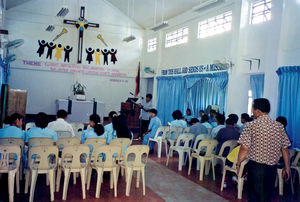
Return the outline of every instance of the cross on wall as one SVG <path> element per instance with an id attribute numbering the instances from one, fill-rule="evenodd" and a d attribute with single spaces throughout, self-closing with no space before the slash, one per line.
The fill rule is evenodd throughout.
<path id="1" fill-rule="evenodd" d="M 83 39 L 83 34 L 84 30 L 85 30 L 89 27 L 95 28 L 99 28 L 99 24 L 95 23 L 91 23 L 86 20 L 85 17 L 85 7 L 82 6 L 80 10 L 80 17 L 76 20 L 64 20 L 65 25 L 66 24 L 75 25 L 78 30 L 79 30 L 78 47 L 78 52 L 77 63 L 80 64 L 82 63 L 82 57 Z"/>

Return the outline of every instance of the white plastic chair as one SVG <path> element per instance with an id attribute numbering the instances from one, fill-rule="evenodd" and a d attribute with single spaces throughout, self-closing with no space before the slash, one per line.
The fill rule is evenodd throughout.
<path id="1" fill-rule="evenodd" d="M 282 174 L 283 168 L 277 168 L 277 174 L 275 184 L 276 187 L 277 185 L 277 181 L 279 181 L 279 195 L 282 196 L 283 194 L 283 190 L 284 180 L 282 178 Z M 289 151 L 289 156 L 291 161 L 291 158 L 295 155 L 296 151 L 292 149 L 287 150 Z M 291 185 L 292 194 L 294 194 L 293 183 L 293 179 L 291 174 L 291 181 L 290 179 Z M 281 155 L 282 157 L 282 152 Z M 300 177 L 299 178 L 300 180 Z"/>
<path id="2" fill-rule="evenodd" d="M 14 201 L 14 186 L 15 176 L 18 171 L 20 163 L 21 151 L 20 147 L 17 145 L 0 145 L 0 173 L 8 173 L 8 187 L 9 197 L 9 201 L 12 202 Z M 10 158 L 10 156 L 13 156 L 13 158 Z M 16 180 L 19 181 L 19 179 Z M 2 193 L 3 195 L 3 190 Z"/>
<path id="3" fill-rule="evenodd" d="M 56 131 L 58 139 L 63 138 L 71 138 L 72 137 L 72 133 L 69 131 Z"/>
<path id="4" fill-rule="evenodd" d="M 228 155 L 237 145 L 237 140 L 230 140 L 226 141 L 223 143 L 219 152 L 218 155 L 213 155 L 215 159 L 219 159 L 222 163 L 222 168 L 224 168 L 226 159 L 227 158 L 223 156 L 224 150 L 229 147 L 229 150 Z"/>
<path id="5" fill-rule="evenodd" d="M 160 126 L 156 132 L 155 136 L 153 138 L 149 138 L 148 142 L 148 146 L 150 141 L 156 142 L 158 145 L 158 153 L 157 151 L 158 158 L 161 158 L 161 153 L 162 145 L 163 141 L 165 143 L 166 157 L 167 155 L 167 146 L 166 139 L 165 139 L 167 131 L 169 131 L 169 127 L 167 126 L 161 126 L 161 128 Z"/>
<path id="6" fill-rule="evenodd" d="M 238 199 L 242 199 L 242 194 L 243 190 L 244 180 L 243 172 L 246 164 L 248 163 L 249 159 L 246 159 L 242 162 L 241 163 L 238 177 Z M 238 160 L 238 155 L 237 155 L 233 164 L 231 167 L 225 165 L 223 169 L 223 173 L 221 185 L 221 191 L 223 191 L 224 184 L 225 180 L 226 174 L 227 171 L 232 172 L 236 174 L 237 174 L 236 166 L 237 158 Z"/>
<path id="7" fill-rule="evenodd" d="M 207 128 L 208 133 L 210 136 L 212 129 L 212 128 Z"/>
<path id="8" fill-rule="evenodd" d="M 297 172 L 299 180 L 299 184 L 300 182 L 300 163 L 299 165 L 300 161 L 300 152 L 299 150 L 294 160 L 291 165 L 291 169 L 295 169 L 296 170 L 295 174 L 293 178 L 295 181 L 295 176 Z"/>
<path id="9" fill-rule="evenodd" d="M 182 132 L 183 132 L 183 128 L 179 127 L 172 127 L 167 133 L 167 142 L 171 143 L 170 144 L 170 148 L 172 146 L 175 146 L 177 139 Z M 172 156 L 174 154 L 171 154 L 171 158 Z M 169 155 L 169 152 L 168 153 Z"/>
<path id="10" fill-rule="evenodd" d="M 16 174 L 16 193 L 20 193 L 20 180 L 22 180 L 23 169 L 23 165 L 22 161 L 24 152 L 24 140 L 19 138 L 0 138 L 0 145 L 17 145 L 19 146 L 21 150 L 20 163 L 18 172 Z"/>
<path id="11" fill-rule="evenodd" d="M 212 165 L 213 176 L 213 180 L 215 180 L 214 161 L 213 155 L 217 146 L 218 143 L 217 140 L 202 140 L 199 144 L 197 150 L 197 151 L 192 153 L 191 156 L 189 164 L 188 175 L 190 175 L 191 168 L 192 164 L 192 159 L 195 158 L 199 159 L 200 163 L 200 171 L 199 180 L 202 181 L 203 179 L 203 175 L 204 169 L 205 167 L 205 174 L 207 175 L 209 174 L 210 166 L 210 161 Z M 206 148 L 206 151 L 204 156 L 203 156 L 199 153 L 204 149 L 202 148 Z"/>
<path id="12" fill-rule="evenodd" d="M 182 133 L 189 133 L 190 129 L 190 127 L 186 127 L 185 130 L 184 128 Z"/>
<path id="13" fill-rule="evenodd" d="M 42 137 L 44 138 L 33 138 L 29 139 L 29 140 L 28 144 L 29 148 L 36 146 L 52 146 L 53 144 L 53 140 L 52 138 L 48 138 L 44 137 L 46 138 Z"/>
<path id="14" fill-rule="evenodd" d="M 106 170 L 110 172 L 110 188 L 111 190 L 114 186 L 114 197 L 117 197 L 117 180 L 119 172 L 116 156 L 119 156 L 121 152 L 121 147 L 117 146 L 106 145 L 101 147 L 95 148 L 95 152 L 94 150 L 93 155 L 94 160 L 91 164 L 92 168 L 97 170 L 97 178 L 96 193 L 95 197 L 98 198 L 100 197 L 101 188 L 101 184 L 103 180 L 103 174 Z"/>
<path id="15" fill-rule="evenodd" d="M 193 146 L 192 150 L 193 152 L 197 152 L 197 150 L 199 143 L 203 140 L 207 140 L 211 139 L 211 136 L 208 134 L 201 134 L 197 135 L 193 143 Z M 197 161 L 197 170 L 200 170 L 200 162 L 198 158 Z"/>
<path id="16" fill-rule="evenodd" d="M 27 131 L 32 128 L 36 127 L 35 123 L 33 122 L 29 122 L 27 123 L 26 123 L 25 127 L 25 131 Z"/>
<path id="17" fill-rule="evenodd" d="M 145 145 L 134 145 L 129 147 L 128 147 L 125 154 L 124 161 L 120 163 L 121 167 L 126 169 L 126 196 L 130 196 L 130 190 L 132 178 L 133 171 L 137 171 L 136 180 L 137 178 L 136 184 L 136 188 L 139 188 L 140 174 L 142 174 L 143 192 L 144 197 L 146 193 L 145 190 L 145 165 L 146 167 L 149 151 L 149 147 Z M 127 157 L 134 155 L 134 159 Z"/>
<path id="18" fill-rule="evenodd" d="M 168 167 L 168 164 L 170 156 L 173 152 L 173 151 L 177 151 L 179 155 L 178 170 L 180 171 L 182 170 L 182 166 L 185 161 L 184 160 L 184 156 L 185 152 L 188 156 L 190 161 L 190 157 L 191 147 L 192 141 L 194 137 L 194 134 L 188 133 L 184 133 L 186 134 L 181 134 L 178 138 L 175 146 L 171 146 L 169 150 L 169 155 L 168 155 L 166 164 Z"/>
<path id="19" fill-rule="evenodd" d="M 50 182 L 50 198 L 52 202 L 54 199 L 54 193 L 55 177 L 54 173 L 57 166 L 58 158 L 58 148 L 55 146 L 37 146 L 30 148 L 29 151 L 28 163 L 30 170 L 28 168 L 26 172 L 25 189 L 25 193 L 29 192 L 28 191 L 29 177 L 31 172 L 31 181 L 30 196 L 29 201 L 32 202 L 34 199 L 34 193 L 38 174 L 47 174 L 49 182 Z M 34 154 L 36 157 L 33 158 Z"/>
<path id="20" fill-rule="evenodd" d="M 86 174 L 86 168 L 88 164 L 89 160 L 89 149 L 88 145 L 76 145 L 72 146 L 67 146 L 63 149 L 62 154 L 61 166 L 58 166 L 58 178 L 57 176 L 58 182 L 60 182 L 61 172 L 64 171 L 65 176 L 64 183 L 62 200 L 66 200 L 69 181 L 70 175 L 72 173 L 79 173 L 80 171 L 81 178 L 82 194 L 82 198 L 85 199 L 86 197 L 85 182 L 87 181 L 85 180 Z M 59 183 L 58 184 L 58 191 L 59 189 L 60 183 Z M 72 156 L 71 158 L 69 157 Z"/>

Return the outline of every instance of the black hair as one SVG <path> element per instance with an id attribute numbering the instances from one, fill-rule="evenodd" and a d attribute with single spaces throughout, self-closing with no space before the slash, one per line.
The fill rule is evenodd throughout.
<path id="1" fill-rule="evenodd" d="M 196 118 L 192 118 L 190 122 L 190 124 L 193 124 L 198 122 L 200 121 Z"/>
<path id="2" fill-rule="evenodd" d="M 203 123 L 208 122 L 209 118 L 207 114 L 204 114 L 201 119 L 201 123 Z"/>
<path id="3" fill-rule="evenodd" d="M 180 110 L 175 110 L 172 114 L 173 119 L 175 120 L 179 120 L 183 118 L 183 116 Z"/>
<path id="4" fill-rule="evenodd" d="M 204 110 L 200 110 L 199 112 L 200 114 L 200 112 L 205 114 Z"/>
<path id="5" fill-rule="evenodd" d="M 151 108 L 153 109 L 149 109 L 151 110 L 148 112 L 153 113 L 154 113 L 156 116 L 158 112 L 155 108 Z"/>
<path id="6" fill-rule="evenodd" d="M 35 119 L 35 123 L 36 127 L 45 128 L 48 126 L 48 119 L 47 114 L 43 112 L 39 112 L 36 116 Z"/>
<path id="7" fill-rule="evenodd" d="M 147 94 L 146 97 L 147 99 L 147 97 L 151 99 L 152 99 L 152 94 Z"/>
<path id="8" fill-rule="evenodd" d="M 191 115 L 191 110 L 192 109 L 188 108 L 185 110 L 188 111 Z"/>
<path id="9" fill-rule="evenodd" d="M 276 121 L 281 123 L 284 127 L 285 129 L 287 125 L 287 120 L 284 116 L 280 116 L 276 118 Z"/>
<path id="10" fill-rule="evenodd" d="M 117 118 L 117 125 L 116 130 L 118 139 L 119 138 L 127 138 L 131 139 L 131 132 L 128 127 L 127 119 L 125 115 L 119 115 Z"/>
<path id="11" fill-rule="evenodd" d="M 57 113 L 57 118 L 61 118 L 65 119 L 66 118 L 68 114 L 66 113 L 68 112 L 62 109 L 60 110 L 58 110 Z"/>
<path id="12" fill-rule="evenodd" d="M 113 111 L 112 111 L 110 112 L 109 113 L 109 118 L 111 118 L 111 119 L 115 116 L 117 116 L 117 112 Z"/>
<path id="13" fill-rule="evenodd" d="M 212 109 L 210 111 L 211 114 L 216 114 L 216 111 Z"/>
<path id="14" fill-rule="evenodd" d="M 241 115 L 241 119 L 244 119 L 246 121 L 244 122 L 249 122 L 250 120 L 250 116 L 246 113 L 242 113 Z"/>
<path id="15" fill-rule="evenodd" d="M 232 127 L 235 123 L 233 119 L 231 118 L 227 118 L 226 121 L 226 125 L 231 125 Z"/>
<path id="16" fill-rule="evenodd" d="M 270 111 L 270 103 L 268 99 L 262 98 L 257 98 L 259 99 L 255 99 L 253 102 L 253 107 L 255 110 L 259 110 L 264 113 L 269 113 Z"/>
<path id="17" fill-rule="evenodd" d="M 235 124 L 238 122 L 239 118 L 237 114 L 230 114 L 229 113 L 228 118 L 232 119 L 232 120 L 234 123 Z"/>
<path id="18" fill-rule="evenodd" d="M 11 116 L 7 116 L 4 121 L 5 125 L 6 124 L 12 125 L 15 124 L 17 119 L 20 120 L 24 119 L 24 118 L 21 114 L 17 113 L 13 113 Z"/>
<path id="19" fill-rule="evenodd" d="M 225 116 L 222 114 L 218 113 L 215 118 L 216 118 L 217 122 L 218 122 L 223 125 L 224 125 L 225 120 Z"/>
<path id="20" fill-rule="evenodd" d="M 100 122 L 101 122 L 101 119 L 99 115 L 97 114 L 94 114 L 90 115 L 90 121 L 93 121 L 95 124 L 93 128 L 94 128 L 94 132 L 99 136 L 103 135 L 104 131 L 104 127 L 103 126 Z"/>

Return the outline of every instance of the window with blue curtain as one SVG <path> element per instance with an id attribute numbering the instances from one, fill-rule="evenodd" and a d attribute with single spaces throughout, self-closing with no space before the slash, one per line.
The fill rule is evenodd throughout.
<path id="1" fill-rule="evenodd" d="M 183 113 L 184 107 L 184 78 L 181 76 L 172 76 L 168 77 L 160 76 L 161 77 L 157 77 L 157 105 L 156 105 L 158 112 L 157 116 L 160 118 L 163 125 L 167 125 L 167 121 L 168 122 L 174 119 L 172 117 L 171 115 L 173 111 L 177 110 L 177 109 L 182 111 Z"/>
<path id="2" fill-rule="evenodd" d="M 262 98 L 264 93 L 264 74 L 258 74 L 256 75 L 251 75 L 250 78 L 250 82 L 251 86 L 252 94 L 253 99 L 260 98 Z"/>
<path id="3" fill-rule="evenodd" d="M 277 115 L 286 117 L 288 124 L 286 129 L 293 148 L 297 148 L 300 149 L 300 91 L 300 66 L 286 66 L 284 67 L 280 67 L 276 72 L 279 77 L 278 96 L 278 104 Z"/>
<path id="4" fill-rule="evenodd" d="M 163 125 L 167 125 L 167 123 L 173 120 L 172 115 L 171 117 L 172 112 L 178 109 L 184 113 L 187 108 L 190 108 L 193 114 L 197 117 L 199 110 L 204 109 L 209 105 L 220 105 L 220 112 L 224 111 L 226 104 L 227 87 L 228 79 L 228 72 L 216 72 L 218 73 L 197 74 L 182 76 L 161 76 L 157 77 L 157 104 L 158 116 L 161 120 Z"/>

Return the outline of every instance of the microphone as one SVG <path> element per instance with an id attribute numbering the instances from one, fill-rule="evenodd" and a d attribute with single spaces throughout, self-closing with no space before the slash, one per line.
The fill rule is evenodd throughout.
<path id="1" fill-rule="evenodd" d="M 145 98 L 141 96 L 137 96 L 135 95 L 131 92 L 129 92 L 130 94 L 136 97 L 141 97 L 139 98 L 143 99 Z"/>

